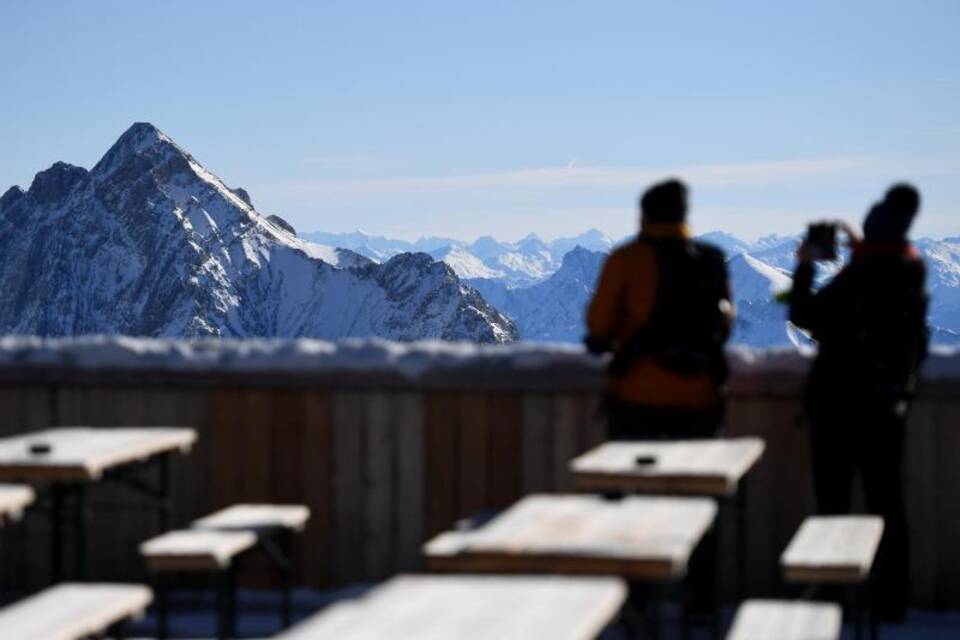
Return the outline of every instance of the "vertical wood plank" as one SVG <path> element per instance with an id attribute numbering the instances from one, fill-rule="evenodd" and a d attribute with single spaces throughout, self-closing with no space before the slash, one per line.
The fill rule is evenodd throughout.
<path id="1" fill-rule="evenodd" d="M 311 391 L 306 394 L 303 400 L 304 412 L 303 441 L 299 448 L 304 498 L 311 511 L 304 545 L 303 564 L 307 584 L 314 587 L 327 586 L 335 583 L 334 566 L 334 531 L 336 527 L 334 500 L 334 481 L 333 430 L 331 416 L 332 409 L 329 395 L 319 391 Z"/>
<path id="2" fill-rule="evenodd" d="M 562 492 L 568 492 L 574 489 L 573 477 L 569 470 L 569 463 L 579 452 L 578 432 L 580 428 L 580 404 L 577 398 L 571 395 L 559 395 L 554 397 L 552 411 L 553 419 L 552 484 L 555 491 Z"/>
<path id="3" fill-rule="evenodd" d="M 488 397 L 488 410 L 490 423 L 490 503 L 492 508 L 499 510 L 505 509 L 520 497 L 522 484 L 521 437 L 521 402 L 519 394 L 505 393 L 494 393 Z"/>
<path id="4" fill-rule="evenodd" d="M 397 434 L 394 450 L 396 457 L 395 466 L 395 481 L 397 489 L 394 514 L 396 531 L 396 571 L 411 571 L 423 569 L 421 547 L 425 537 L 424 531 L 425 517 L 424 503 L 425 467 L 425 424 L 423 396 L 417 393 L 402 393 L 397 395 L 395 408 L 397 418 L 395 427 Z"/>
<path id="5" fill-rule="evenodd" d="M 550 426 L 551 422 L 551 405 L 548 395 L 531 393 L 523 395 L 522 406 L 522 426 L 521 439 L 522 461 L 522 487 L 525 494 L 552 491 L 552 442 Z"/>
<path id="6" fill-rule="evenodd" d="M 339 580 L 346 582 L 362 579 L 364 574 L 365 548 L 363 491 L 364 477 L 364 442 L 365 422 L 364 397 L 361 393 L 336 393 L 332 398 L 334 443 L 336 529 L 335 534 L 335 574 Z"/>
<path id="7" fill-rule="evenodd" d="M 460 517 L 470 517 L 489 506 L 488 490 L 489 450 L 489 427 L 486 398 L 481 393 L 465 393 L 458 396 L 459 424 L 459 513 Z"/>
<path id="8" fill-rule="evenodd" d="M 937 528 L 937 606 L 956 606 L 960 589 L 960 555 L 956 551 L 956 541 L 960 539 L 960 403 L 952 398 L 943 400 L 938 409 L 937 422 L 937 434 L 938 456 L 936 464 L 938 483 L 929 489 L 937 493 L 939 526 Z"/>
<path id="9" fill-rule="evenodd" d="M 941 491 L 937 489 L 939 469 L 937 432 L 939 427 L 938 403 L 927 401 L 919 401 L 911 408 L 906 435 L 904 469 L 904 494 L 909 522 L 912 596 L 927 606 L 934 606 L 937 594 L 938 556 L 940 549 L 937 516 Z"/>
<path id="10" fill-rule="evenodd" d="M 393 397 L 384 393 L 371 393 L 366 396 L 366 428 L 364 501 L 366 510 L 365 523 L 365 545 L 366 559 L 365 574 L 367 579 L 380 580 L 389 575 L 393 559 L 394 458 L 393 451 L 396 445 L 395 412 Z"/>
<path id="11" fill-rule="evenodd" d="M 455 398 L 448 394 L 439 392 L 426 395 L 426 447 L 427 469 L 426 498 L 427 535 L 432 536 L 451 527 L 458 516 L 458 467 L 459 461 L 457 437 L 457 408 Z"/>

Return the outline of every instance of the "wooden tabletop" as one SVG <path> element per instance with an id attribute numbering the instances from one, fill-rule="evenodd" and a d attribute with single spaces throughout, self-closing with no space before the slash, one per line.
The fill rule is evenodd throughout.
<path id="1" fill-rule="evenodd" d="M 168 532 L 146 541 L 140 545 L 139 551 L 151 571 L 218 571 L 228 566 L 235 556 L 253 547 L 257 541 L 257 536 L 251 531 L 224 531 L 197 529 L 189 529 Z"/>
<path id="2" fill-rule="evenodd" d="M 24 509 L 35 501 L 35 492 L 31 487 L 23 485 L 12 485 L 0 484 L 0 523 L 6 519 L 19 519 Z"/>
<path id="3" fill-rule="evenodd" d="M 76 584 L 66 583 L 52 587 L 0 610 L 0 629 L 4 638 L 39 640 L 76 640 L 96 635 L 103 632 L 119 621 L 142 614 L 152 600 L 152 592 L 147 586 L 127 584 Z"/>
<path id="4" fill-rule="evenodd" d="M 469 572 L 600 574 L 655 581 L 683 579 L 689 557 L 715 518 L 717 507 L 713 499 L 631 496 L 618 500 L 608 500 L 592 495 L 534 495 L 523 499 L 488 523 L 476 530 L 447 532 L 428 542 L 423 548 L 429 565 L 433 570 Z"/>
<path id="5" fill-rule="evenodd" d="M 842 610 L 837 604 L 799 601 L 750 600 L 744 603 L 738 610 L 726 640 L 839 640 L 842 627 Z"/>
<path id="6" fill-rule="evenodd" d="M 843 516 L 820 516 L 808 517 L 797 531 L 781 558 L 781 566 L 785 580 L 789 582 L 812 583 L 832 582 L 843 583 L 860 583 L 868 578 L 884 529 L 883 519 L 876 516 L 847 515 Z"/>
<path id="7" fill-rule="evenodd" d="M 0 439 L 0 480 L 41 481 L 95 481 L 108 469 L 173 451 L 188 451 L 198 437 L 193 429 L 172 427 L 126 428 L 106 428 L 66 427 L 34 432 Z M 32 453 L 31 448 L 39 445 L 50 447 L 47 453 Z"/>
<path id="8" fill-rule="evenodd" d="M 310 516 L 310 511 L 308 507 L 301 505 L 247 504 L 236 504 L 199 519 L 191 523 L 191 527 L 201 529 L 210 529 L 226 531 L 238 530 L 243 531 L 266 531 L 280 529 L 299 531 L 303 529 Z"/>
<path id="9" fill-rule="evenodd" d="M 738 438 L 671 441 L 607 442 L 572 460 L 570 466 L 578 489 L 594 491 L 620 490 L 644 493 L 690 495 L 731 496 L 737 492 L 740 480 L 759 460 L 765 448 L 764 440 L 757 438 Z M 642 464 L 637 458 L 648 460 Z"/>
<path id="10" fill-rule="evenodd" d="M 396 577 L 357 600 L 335 604 L 277 637 L 286 640 L 409 640 L 463 640 L 486 638 L 510 640 L 549 638 L 555 640 L 586 640 L 594 638 L 616 615 L 625 600 L 626 586 L 620 579 L 599 577 L 495 576 L 409 576 Z"/>

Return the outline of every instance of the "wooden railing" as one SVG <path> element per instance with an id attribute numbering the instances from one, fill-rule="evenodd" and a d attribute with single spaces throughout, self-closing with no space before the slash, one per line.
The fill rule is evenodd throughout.
<path id="1" fill-rule="evenodd" d="M 586 357 L 567 354 L 557 362 L 545 346 L 539 366 L 536 357 L 520 368 L 487 358 L 462 358 L 455 366 L 429 367 L 415 375 L 399 375 L 387 366 L 299 369 L 297 373 L 269 367 L 167 367 L 150 369 L 122 364 L 79 365 L 71 361 L 42 364 L 0 363 L 0 435 L 60 425 L 188 425 L 199 430 L 198 446 L 176 464 L 176 504 L 178 524 L 237 501 L 305 502 L 313 513 L 295 560 L 301 585 L 323 587 L 382 579 L 396 572 L 422 569 L 420 545 L 428 537 L 481 510 L 503 508 L 527 493 L 573 490 L 566 462 L 603 439 L 602 369 Z M 727 420 L 729 434 L 763 436 L 767 452 L 749 479 L 749 586 L 752 593 L 770 593 L 776 585 L 777 558 L 802 518 L 812 509 L 807 438 L 800 401 L 804 372 L 800 356 L 789 356 L 790 366 L 775 358 L 734 366 Z M 907 463 L 915 600 L 924 605 L 960 605 L 960 555 L 953 550 L 960 533 L 960 379 L 941 376 L 924 384 L 911 418 Z M 131 500 L 118 489 L 104 488 L 95 500 L 101 507 L 90 527 L 95 579 L 144 579 L 136 545 L 153 531 L 152 515 L 143 509 L 121 510 L 113 503 Z M 42 583 L 46 578 L 47 531 L 43 518 L 32 515 L 22 527 L 3 531 L 4 582 Z M 253 585 L 269 582 L 269 564 L 252 559 L 246 571 Z"/>

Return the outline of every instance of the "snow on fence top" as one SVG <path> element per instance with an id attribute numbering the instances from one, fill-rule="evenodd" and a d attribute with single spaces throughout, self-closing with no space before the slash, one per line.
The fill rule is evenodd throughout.
<path id="1" fill-rule="evenodd" d="M 31 371 L 162 373 L 207 375 L 256 374 L 285 377 L 312 376 L 388 376 L 398 380 L 442 379 L 447 376 L 498 378 L 509 377 L 542 379 L 575 378 L 597 384 L 602 380 L 603 361 L 586 353 L 580 345 L 523 342 L 507 345 L 486 345 L 439 341 L 404 343 L 375 339 L 353 339 L 335 343 L 312 339 L 189 340 L 140 338 L 121 336 L 92 336 L 69 338 L 43 338 L 27 336 L 0 336 L 0 371 L 8 376 Z M 807 370 L 813 352 L 791 348 L 753 349 L 736 346 L 727 350 L 734 378 L 778 377 L 798 378 Z M 960 349 L 935 347 L 923 373 L 928 379 L 960 378 Z"/>

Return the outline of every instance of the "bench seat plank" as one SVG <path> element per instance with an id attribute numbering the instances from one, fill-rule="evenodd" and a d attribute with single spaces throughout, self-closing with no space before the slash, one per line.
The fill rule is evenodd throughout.
<path id="1" fill-rule="evenodd" d="M 24 509 L 28 506 L 33 503 L 36 497 L 34 490 L 30 486 L 22 485 L 14 485 L 0 484 L 0 522 L 6 519 L 19 519 Z"/>
<path id="2" fill-rule="evenodd" d="M 583 490 L 594 491 L 618 490 L 660 494 L 727 496 L 735 494 L 743 477 L 759 460 L 765 448 L 765 442 L 759 438 L 719 438 L 699 440 L 625 442 L 607 442 L 572 460 L 570 466 L 577 487 Z M 638 457 L 653 458 L 653 464 L 637 464 Z"/>
<path id="3" fill-rule="evenodd" d="M 190 529 L 169 532 L 148 540 L 140 545 L 140 553 L 145 559 L 148 569 L 159 572 L 168 571 L 218 571 L 227 567 L 235 556 L 249 549 L 255 545 L 257 538 L 254 533 L 246 531 L 223 531 Z"/>
<path id="4" fill-rule="evenodd" d="M 712 499 L 632 496 L 612 501 L 591 495 L 534 495 L 523 499 L 485 525 L 473 531 L 444 533 L 427 543 L 424 548 L 430 568 L 437 570 L 472 572 L 604 574 L 651 580 L 674 580 L 684 578 L 690 555 L 714 520 L 717 507 Z"/>
<path id="5" fill-rule="evenodd" d="M 154 456 L 174 451 L 187 452 L 197 439 L 196 431 L 189 428 L 166 427 L 128 428 L 103 428 L 69 427 L 38 431 L 0 439 L 0 480 L 12 481 L 96 481 L 108 469 L 130 463 L 146 460 Z M 31 447 L 40 444 L 50 447 L 49 453 L 31 453 Z"/>
<path id="6" fill-rule="evenodd" d="M 616 615 L 626 598 L 626 587 L 622 580 L 602 577 L 488 576 L 411 576 L 396 577 L 357 600 L 337 604 L 300 623 L 277 637 L 286 640 L 383 640 L 416 638 L 420 640 L 549 638 L 559 640 L 585 640 L 594 638 Z"/>
<path id="7" fill-rule="evenodd" d="M 303 529 L 310 516 L 310 511 L 308 507 L 302 505 L 236 504 L 192 522 L 191 528 L 220 530 L 241 531 L 252 530 L 257 531 L 283 529 L 298 531 Z"/>
<path id="8" fill-rule="evenodd" d="M 839 640 L 842 628 L 842 610 L 837 604 L 798 601 L 751 600 L 739 607 L 726 640 Z"/>
<path id="9" fill-rule="evenodd" d="M 152 600 L 151 589 L 142 585 L 118 584 L 85 584 L 65 583 L 50 588 L 0 610 L 0 630 L 3 638 L 18 638 L 34 640 L 76 640 L 103 632 L 113 625 L 128 618 L 141 615 Z"/>
<path id="10" fill-rule="evenodd" d="M 796 533 L 781 557 L 781 566 L 785 581 L 795 583 L 822 583 L 826 582 L 852 584 L 865 582 L 869 576 L 884 529 L 883 520 L 879 516 L 846 515 L 842 516 L 813 516 L 806 519 Z"/>

